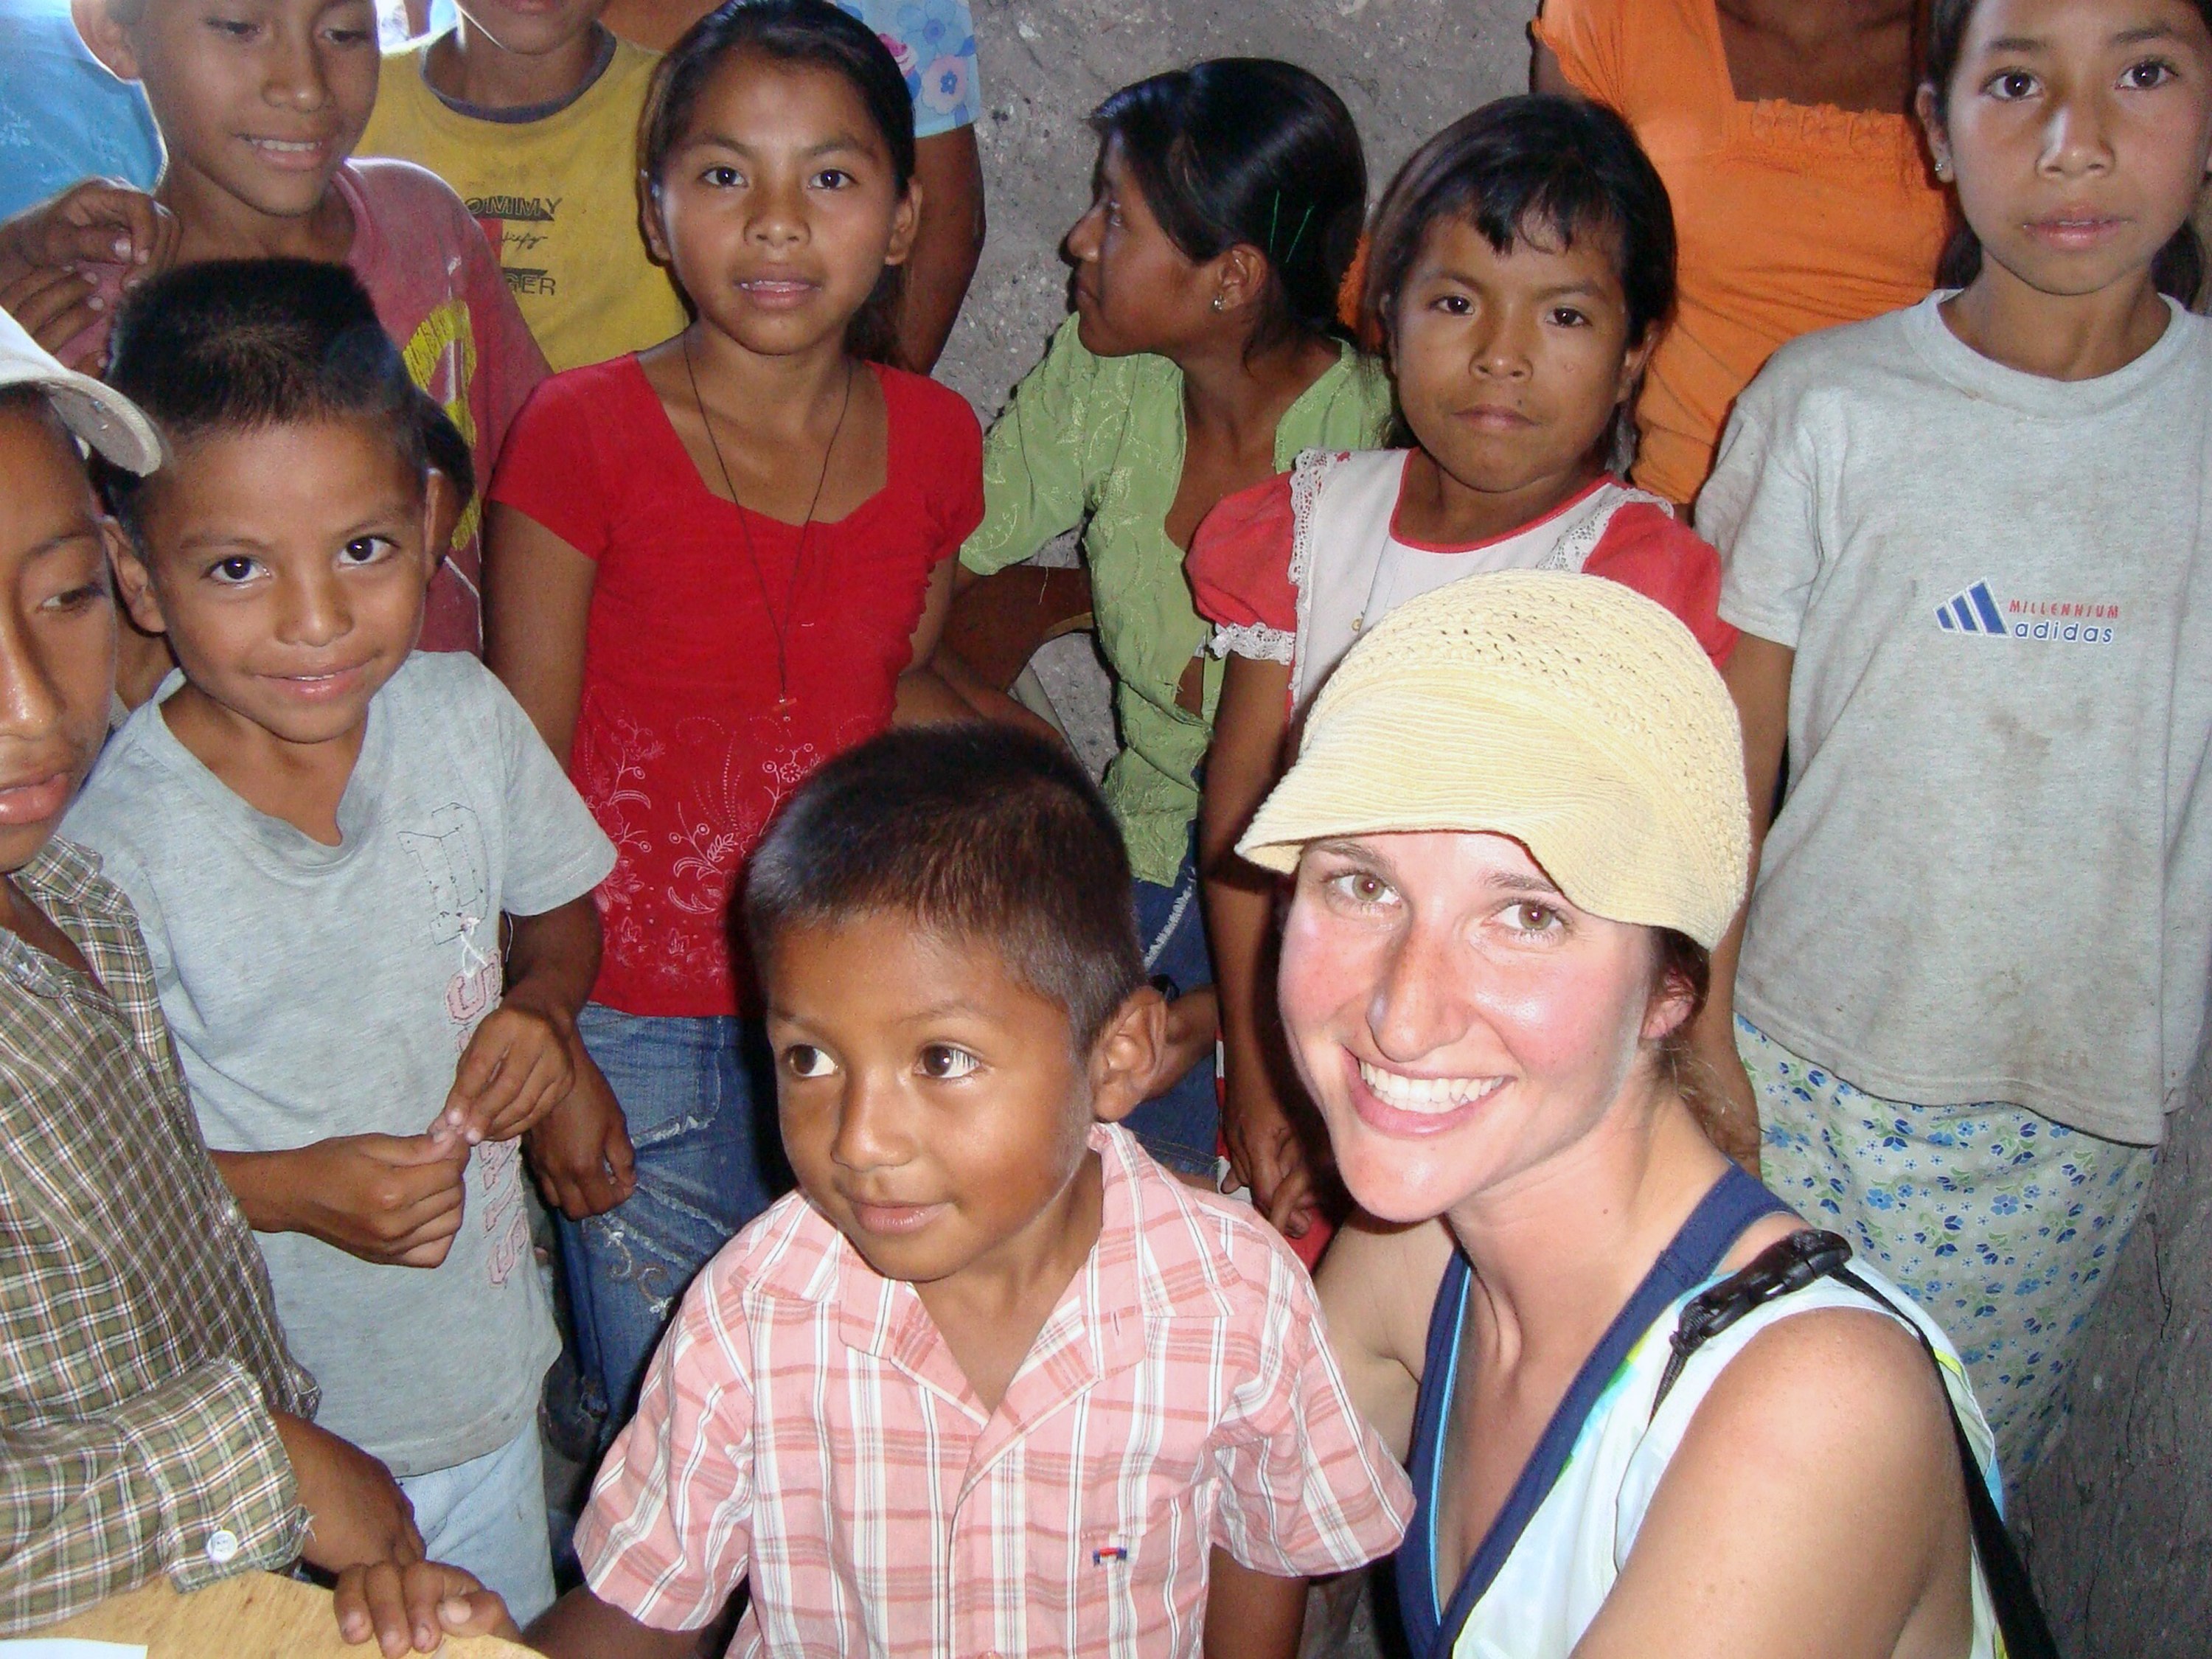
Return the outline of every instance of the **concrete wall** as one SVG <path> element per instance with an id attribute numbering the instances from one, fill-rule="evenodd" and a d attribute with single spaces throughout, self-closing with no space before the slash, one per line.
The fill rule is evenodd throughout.
<path id="1" fill-rule="evenodd" d="M 990 244 L 940 372 L 989 418 L 1065 313 L 1066 270 L 1055 254 L 1060 238 L 1085 203 L 1093 150 L 1082 118 L 1109 91 L 1146 74 L 1205 57 L 1239 53 L 1286 57 L 1323 76 L 1344 95 L 1364 130 L 1375 190 L 1419 140 L 1469 106 L 1526 86 L 1529 0 L 973 0 L 988 112 L 979 131 L 989 198 Z M 2184 1114 L 2142 1224 L 2120 1260 L 2078 1382 L 2073 1429 L 2017 1501 L 2014 1516 L 2032 1532 L 2032 1559 L 2064 1651 L 2074 1658 L 2203 1659 L 2212 1646 L 2212 1110 Z M 1054 701 L 1088 699 L 1075 720 L 1094 747 L 1106 739 L 1101 684 L 1077 641 L 1063 641 L 1062 661 L 1047 676 Z"/>

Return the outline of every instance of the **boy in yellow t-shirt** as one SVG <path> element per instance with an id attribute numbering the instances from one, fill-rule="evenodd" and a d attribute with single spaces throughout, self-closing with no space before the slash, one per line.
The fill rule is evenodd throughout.
<path id="1" fill-rule="evenodd" d="M 645 348 L 676 333 L 686 318 L 669 278 L 649 260 L 639 225 L 633 162 L 638 120 L 657 55 L 616 39 L 598 20 L 608 0 L 562 0 L 522 6 L 504 0 L 460 0 L 457 27 L 387 55 L 374 112 L 358 152 L 401 157 L 427 167 L 449 182 L 492 240 L 510 291 L 556 372 Z"/>

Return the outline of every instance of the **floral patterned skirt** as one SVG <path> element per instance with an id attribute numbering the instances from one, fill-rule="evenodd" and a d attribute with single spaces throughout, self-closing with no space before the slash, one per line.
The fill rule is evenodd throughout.
<path id="1" fill-rule="evenodd" d="M 2001 1467 L 2015 1486 L 2033 1466 L 2063 1415 L 2065 1389 L 2091 1311 L 2140 1210 L 2154 1167 L 2155 1148 L 2101 1139 L 2005 1103 L 1928 1106 L 1879 1099 L 1789 1051 L 1739 1017 L 1736 1044 L 1759 1099 L 1764 1182 L 1811 1223 L 1838 1231 L 1942 1326 L 1966 1364 L 1978 1401 L 1996 1436 Z"/>

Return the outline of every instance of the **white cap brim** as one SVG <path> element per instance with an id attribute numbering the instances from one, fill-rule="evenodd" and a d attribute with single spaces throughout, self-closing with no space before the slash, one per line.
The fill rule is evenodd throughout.
<path id="1" fill-rule="evenodd" d="M 58 417 L 70 430 L 113 464 L 141 475 L 156 471 L 163 460 L 162 443 L 153 424 L 137 406 L 95 379 L 67 368 L 33 339 L 12 316 L 0 309 L 0 392 L 27 385 L 44 392 Z"/>

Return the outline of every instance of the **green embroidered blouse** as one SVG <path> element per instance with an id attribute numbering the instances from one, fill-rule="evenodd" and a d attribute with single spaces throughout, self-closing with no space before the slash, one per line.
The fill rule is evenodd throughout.
<path id="1" fill-rule="evenodd" d="M 969 570 L 986 574 L 1030 558 L 1054 537 L 1081 524 L 1101 648 L 1115 678 L 1115 706 L 1122 746 L 1106 772 L 1104 793 L 1121 824 L 1138 879 L 1171 884 L 1187 852 L 1199 799 L 1195 773 L 1207 749 L 1223 663 L 1206 661 L 1202 719 L 1177 706 L 1176 690 L 1191 659 L 1205 647 L 1211 627 L 1194 612 L 1181 550 L 1167 536 L 1164 523 L 1179 487 L 1184 459 L 1182 374 L 1171 361 L 1152 354 L 1099 358 L 1081 346 L 1071 316 L 988 433 L 984 451 L 985 516 L 960 555 Z M 1306 448 L 1370 449 L 1384 440 L 1391 416 L 1390 386 L 1379 365 L 1345 345 L 1339 360 L 1286 410 L 1276 432 L 1274 463 L 1285 471 Z"/>

